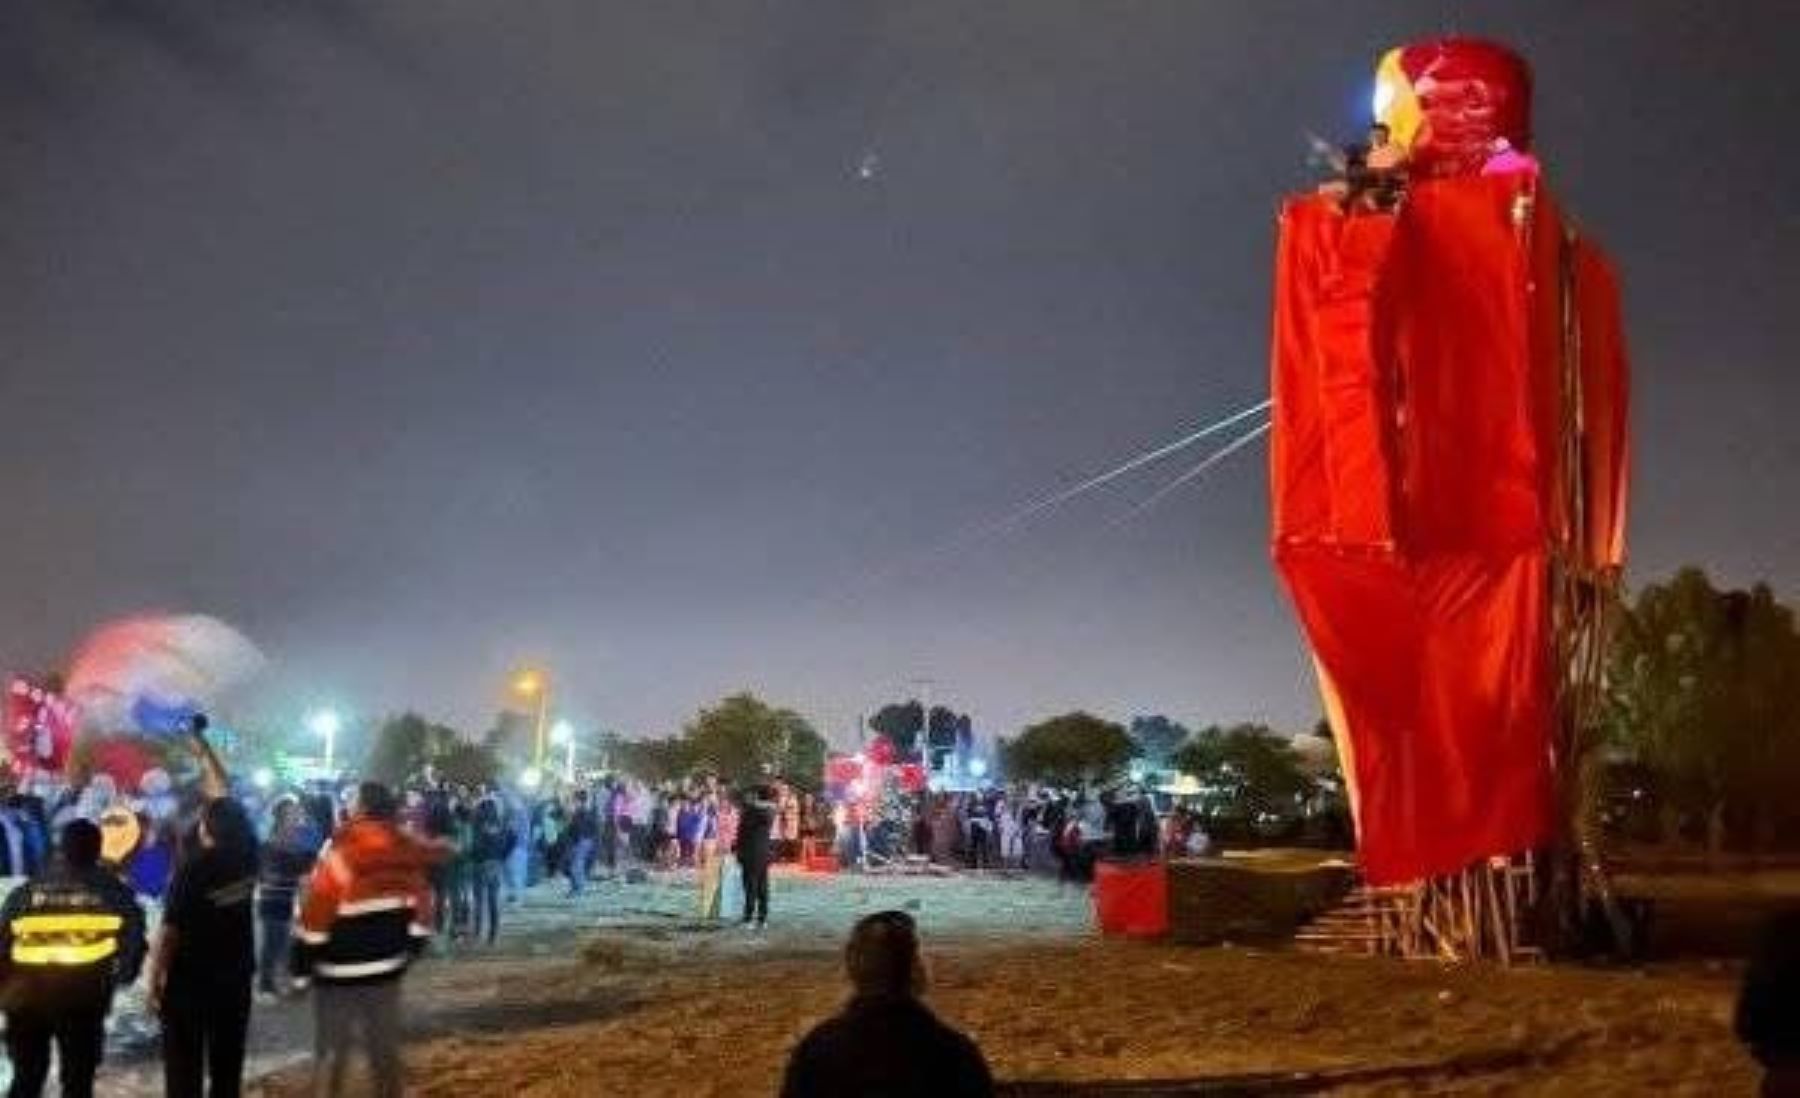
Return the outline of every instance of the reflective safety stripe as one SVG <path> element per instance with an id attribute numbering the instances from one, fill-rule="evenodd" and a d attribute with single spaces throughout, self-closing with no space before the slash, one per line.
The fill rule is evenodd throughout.
<path id="1" fill-rule="evenodd" d="M 354 979 L 382 975 L 398 971 L 407 965 L 409 958 L 401 956 L 381 960 L 359 963 L 343 963 L 319 962 L 314 965 L 314 973 L 319 977 L 342 979 Z"/>
<path id="2" fill-rule="evenodd" d="M 410 897 L 400 896 L 383 896 L 341 903 L 337 909 L 337 914 L 342 917 L 410 909 L 413 905 L 413 901 Z"/>
<path id="3" fill-rule="evenodd" d="M 15 939 L 11 956 L 13 963 L 28 966 L 81 966 L 90 965 L 111 957 L 117 952 L 118 944 L 115 938 L 83 943 L 62 942 L 56 943 L 38 943 Z"/>
<path id="4" fill-rule="evenodd" d="M 27 914 L 16 917 L 12 923 L 14 934 L 20 936 L 38 934 L 71 934 L 116 933 L 123 928 L 123 918 L 113 914 L 67 913 Z"/>

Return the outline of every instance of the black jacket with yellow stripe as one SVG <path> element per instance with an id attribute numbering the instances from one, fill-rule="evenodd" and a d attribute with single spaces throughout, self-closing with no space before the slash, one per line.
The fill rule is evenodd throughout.
<path id="1" fill-rule="evenodd" d="M 21 1006 L 50 1007 L 94 996 L 109 997 L 114 988 L 136 980 L 146 952 L 144 913 L 129 889 L 116 877 L 100 867 L 77 871 L 59 865 L 16 889 L 0 908 L 0 1003 L 9 1009 Z"/>

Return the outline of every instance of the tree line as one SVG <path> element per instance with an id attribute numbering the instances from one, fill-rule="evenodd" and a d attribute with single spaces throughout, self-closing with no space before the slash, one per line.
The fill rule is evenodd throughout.
<path id="1" fill-rule="evenodd" d="M 824 738 L 796 711 L 771 705 L 749 693 L 738 693 L 702 710 L 677 736 L 631 739 L 612 734 L 597 737 L 585 750 L 584 758 L 652 782 L 676 781 L 699 771 L 713 774 L 744 784 L 777 775 L 804 789 L 816 789 L 823 772 L 827 749 Z M 529 763 L 535 737 L 535 725 L 515 714 L 504 714 L 480 741 L 414 713 L 404 713 L 381 722 L 370 734 L 361 773 L 378 780 L 397 784 L 427 773 L 452 784 L 475 785 L 496 783 L 508 769 L 520 769 Z"/>
<path id="2" fill-rule="evenodd" d="M 1629 839 L 1702 846 L 1708 851 L 1793 849 L 1800 841 L 1800 799 L 1792 791 L 1793 776 L 1800 773 L 1800 637 L 1792 608 L 1781 602 L 1766 583 L 1743 589 L 1719 588 L 1703 570 L 1689 567 L 1625 600 L 1617 615 L 1606 675 L 1606 730 L 1614 779 L 1606 795 L 1608 820 Z"/>

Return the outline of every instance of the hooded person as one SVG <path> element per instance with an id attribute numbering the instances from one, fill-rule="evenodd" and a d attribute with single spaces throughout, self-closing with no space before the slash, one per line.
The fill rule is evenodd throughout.
<path id="1" fill-rule="evenodd" d="M 994 1091 L 990 1070 L 978 1047 L 969 1038 L 942 1022 L 920 998 L 928 981 L 914 920 L 902 911 L 883 911 L 857 921 L 845 949 L 846 970 L 854 994 L 840 1013 L 814 1028 L 794 1050 L 786 1067 L 781 1098 L 988 1098 Z"/>
<path id="2" fill-rule="evenodd" d="M 430 939 L 433 923 L 433 892 L 428 872 L 452 853 L 446 847 L 429 845 L 404 833 L 396 823 L 397 802 L 389 788 L 377 782 L 365 782 L 357 789 L 350 821 L 338 830 L 322 853 L 306 887 L 292 960 L 296 986 L 313 986 L 315 1005 L 315 1092 L 326 1096 L 344 1093 L 349 1063 L 359 1043 L 365 1046 L 379 1098 L 397 1098 L 403 1091 L 401 1058 L 401 981 L 408 968 Z"/>

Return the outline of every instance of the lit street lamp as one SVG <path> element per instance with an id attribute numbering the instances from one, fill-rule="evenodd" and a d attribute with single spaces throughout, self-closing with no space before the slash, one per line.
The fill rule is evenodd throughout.
<path id="1" fill-rule="evenodd" d="M 547 672 L 536 669 L 527 669 L 519 674 L 514 681 L 513 688 L 519 695 L 536 700 L 536 714 L 534 738 L 533 768 L 541 772 L 546 751 L 546 723 L 551 691 L 550 677 Z"/>
<path id="2" fill-rule="evenodd" d="M 324 768 L 328 776 L 334 774 L 335 740 L 342 727 L 341 717 L 332 709 L 323 709 L 312 714 L 307 721 L 309 729 L 324 740 Z"/>
<path id="3" fill-rule="evenodd" d="M 573 784 L 576 776 L 575 760 L 576 748 L 576 735 L 574 727 L 566 720 L 558 720 L 550 730 L 550 739 L 553 744 L 564 747 L 566 753 L 564 771 L 565 782 Z"/>

